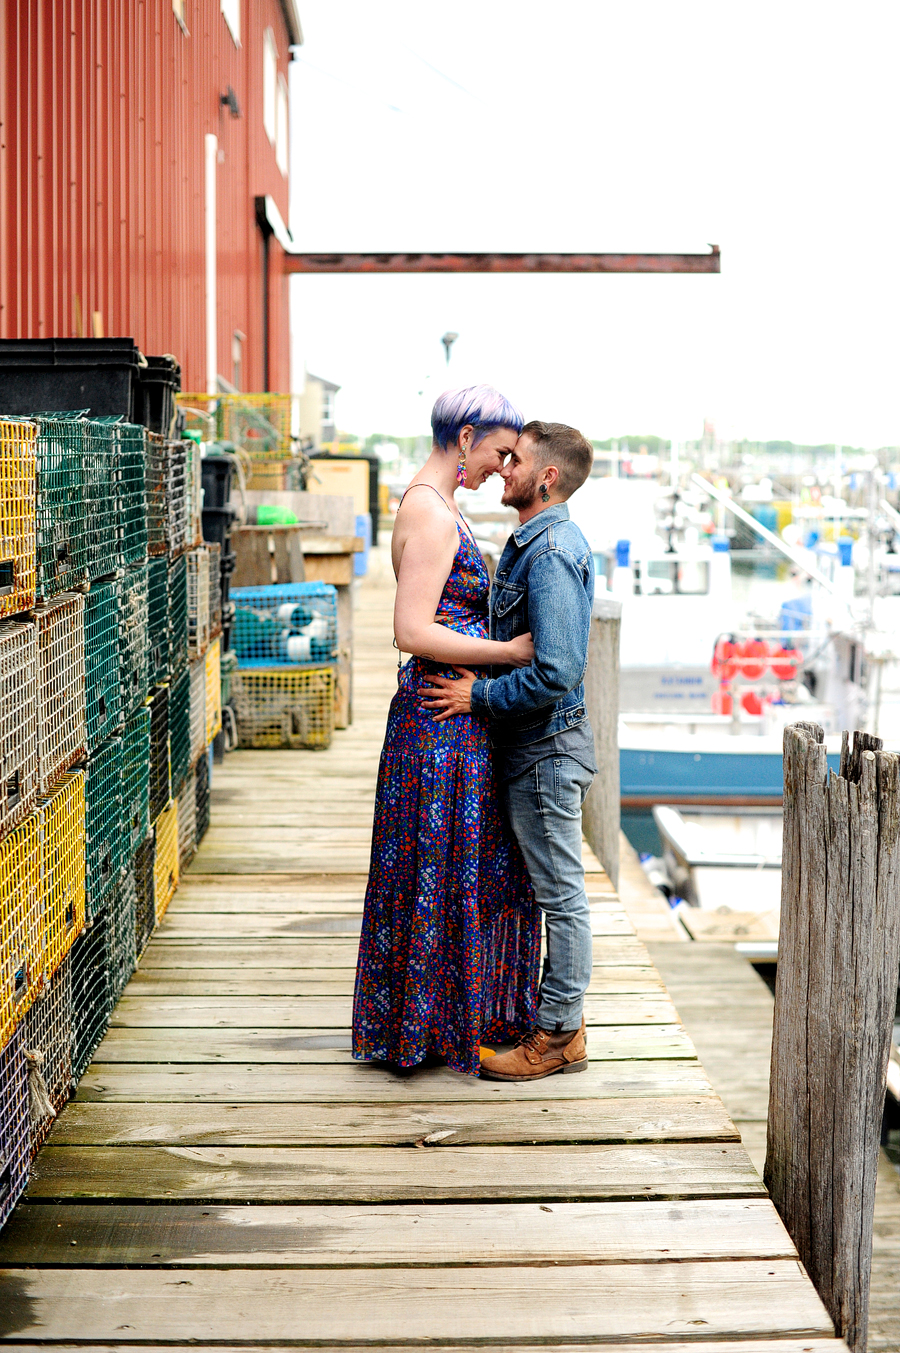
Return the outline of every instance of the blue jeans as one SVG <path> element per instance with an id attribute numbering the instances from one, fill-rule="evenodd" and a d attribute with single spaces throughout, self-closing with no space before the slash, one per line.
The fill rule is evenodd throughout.
<path id="1" fill-rule="evenodd" d="M 586 896 L 581 852 L 582 840 L 581 809 L 594 775 L 571 757 L 550 755 L 504 785 L 508 815 L 529 872 L 537 901 L 545 915 L 547 951 L 541 980 L 537 1024 L 550 1032 L 579 1029 L 583 1011 L 583 1000 L 592 972 L 592 940 L 589 903 Z"/>

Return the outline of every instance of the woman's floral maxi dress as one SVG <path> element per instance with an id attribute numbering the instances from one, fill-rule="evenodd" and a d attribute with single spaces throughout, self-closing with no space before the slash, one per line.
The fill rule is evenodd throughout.
<path id="1" fill-rule="evenodd" d="M 391 704 L 378 778 L 371 859 L 358 960 L 353 1017 L 353 1057 L 411 1067 L 433 1054 L 461 1073 L 478 1074 L 480 1041 L 506 1041 L 530 1029 L 535 1022 L 541 923 L 526 869 L 499 802 L 487 727 L 471 714 L 435 723 L 416 693 L 430 674 L 454 675 L 452 670 L 414 657 L 399 671 L 399 688 Z M 482 557 L 468 533 L 459 528 L 459 544 L 437 613 L 441 622 L 464 634 L 486 638 L 489 577 Z"/>

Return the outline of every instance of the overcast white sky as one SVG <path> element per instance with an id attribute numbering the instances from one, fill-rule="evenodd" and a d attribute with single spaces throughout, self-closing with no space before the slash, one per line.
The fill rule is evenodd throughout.
<path id="1" fill-rule="evenodd" d="M 692 438 L 710 416 L 724 435 L 866 445 L 900 444 L 897 386 L 898 205 L 897 60 L 900 7 L 892 3 L 699 0 L 453 0 L 300 0 L 305 43 L 292 69 L 292 229 L 300 245 L 311 250 L 704 251 L 710 241 L 722 246 L 722 276 L 325 277 L 292 279 L 295 353 L 300 365 L 342 384 L 337 418 L 344 429 L 409 434 L 427 431 L 430 403 L 441 388 L 483 380 L 495 384 L 532 416 L 568 421 L 595 437 L 642 431 Z M 448 328 L 460 332 L 447 370 L 439 338 Z"/>

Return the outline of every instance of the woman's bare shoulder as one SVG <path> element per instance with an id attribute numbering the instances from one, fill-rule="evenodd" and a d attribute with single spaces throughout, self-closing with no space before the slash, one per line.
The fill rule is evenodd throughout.
<path id="1" fill-rule="evenodd" d="M 428 485 L 412 485 L 407 491 L 397 511 L 396 525 L 407 532 L 426 527 L 430 531 L 436 531 L 448 537 L 456 534 L 456 522 L 454 514 L 439 494 Z"/>

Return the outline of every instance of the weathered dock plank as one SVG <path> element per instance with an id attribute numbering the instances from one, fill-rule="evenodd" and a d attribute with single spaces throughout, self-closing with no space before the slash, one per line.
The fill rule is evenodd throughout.
<path id="1" fill-rule="evenodd" d="M 739 1141 L 739 1134 L 716 1095 L 673 1095 L 656 1098 L 629 1098 L 518 1104 L 513 1117 L 504 1105 L 461 1103 L 437 1106 L 413 1102 L 406 1105 L 356 1104 L 352 1105 L 268 1103 L 263 1114 L 257 1106 L 231 1102 L 223 1104 L 73 1101 L 53 1129 L 53 1145 L 198 1145 L 331 1146 L 414 1145 L 435 1132 L 439 1137 L 428 1146 L 479 1144 L 656 1141 Z"/>
<path id="2" fill-rule="evenodd" d="M 257 1343 L 269 1340 L 290 1343 L 353 1341 L 364 1347 L 397 1339 L 405 1343 L 466 1342 L 629 1340 L 694 1337 L 753 1338 L 831 1334 L 830 1322 L 797 1260 L 765 1260 L 692 1263 L 541 1267 L 538 1301 L 532 1273 L 520 1267 L 313 1270 L 185 1269 L 175 1272 L 134 1269 L 6 1269 L 0 1276 L 0 1331 L 26 1339 L 116 1342 L 120 1340 L 166 1342 L 189 1339 Z"/>
<path id="3" fill-rule="evenodd" d="M 525 1146 L 444 1148 L 438 1151 L 371 1147 L 363 1151 L 222 1146 L 108 1148 L 47 1146 L 36 1164 L 29 1187 L 29 1198 L 97 1197 L 165 1200 L 173 1194 L 186 1199 L 292 1202 L 468 1200 L 472 1201 L 634 1198 L 679 1198 L 765 1195 L 764 1186 L 740 1144 L 668 1143 L 612 1145 L 570 1145 L 563 1148 Z"/>
<path id="4" fill-rule="evenodd" d="M 477 1080 L 437 1066 L 402 1077 L 372 1064 L 320 1068 L 313 1065 L 268 1066 L 249 1063 L 224 1067 L 181 1065 L 168 1069 L 152 1066 L 93 1063 L 79 1085 L 76 1100 L 134 1100 L 161 1103 L 199 1100 L 209 1103 L 242 1103 L 404 1104 L 425 1101 L 436 1103 L 472 1102 L 485 1103 L 559 1102 L 617 1097 L 708 1094 L 712 1088 L 699 1062 L 692 1060 L 627 1061 L 592 1064 L 586 1073 L 523 1084 Z"/>
<path id="5" fill-rule="evenodd" d="M 253 1206 L 30 1204 L 22 1208 L 0 1240 L 0 1267 L 25 1262 L 57 1266 L 138 1265 L 145 1267 L 383 1267 L 643 1263 L 695 1260 L 796 1259 L 796 1251 L 780 1219 L 764 1199 L 681 1201 L 676 1210 L 668 1201 L 484 1205 Z"/>
<path id="6" fill-rule="evenodd" d="M 258 1064 L 285 1063 L 314 1063 L 353 1066 L 351 1035 L 348 1028 L 328 1030 L 328 1026 L 240 1028 L 224 1026 L 220 1030 L 202 1026 L 123 1027 L 109 1030 L 95 1054 L 106 1064 L 137 1063 L 240 1064 L 251 1059 Z M 588 1027 L 588 1056 L 590 1062 L 629 1061 L 635 1059 L 682 1059 L 692 1056 L 693 1046 L 680 1026 L 669 1025 Z"/>
<path id="7" fill-rule="evenodd" d="M 129 992 L 119 1003 L 111 1021 L 114 1028 L 139 1027 L 170 1028 L 350 1028 L 352 1015 L 350 1000 L 315 996 L 290 998 L 275 996 L 247 997 L 212 997 L 133 995 Z M 666 996 L 651 992 L 626 995 L 589 994 L 585 1001 L 585 1018 L 588 1025 L 669 1025 L 678 1023 L 674 1005 Z"/>

